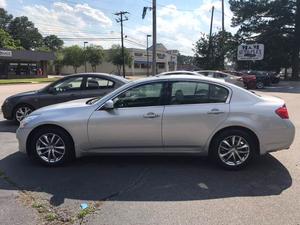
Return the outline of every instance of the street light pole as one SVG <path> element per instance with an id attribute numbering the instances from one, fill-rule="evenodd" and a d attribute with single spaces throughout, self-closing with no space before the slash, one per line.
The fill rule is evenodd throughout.
<path id="1" fill-rule="evenodd" d="M 147 76 L 149 76 L 149 45 L 148 47 L 149 43 L 149 42 L 148 38 L 152 36 L 148 34 L 147 35 L 147 50 L 146 48 L 147 52 Z"/>
<path id="2" fill-rule="evenodd" d="M 86 44 L 89 42 L 85 41 L 84 44 L 85 55 L 84 53 L 85 61 L 85 74 L 87 71 L 87 60 L 86 57 L 87 59 L 86 55 L 87 57 L 86 50 Z"/>

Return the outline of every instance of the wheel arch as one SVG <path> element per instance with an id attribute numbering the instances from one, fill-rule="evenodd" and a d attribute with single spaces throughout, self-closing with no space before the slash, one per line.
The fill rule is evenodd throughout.
<path id="1" fill-rule="evenodd" d="M 67 130 L 60 126 L 55 124 L 44 124 L 36 127 L 30 132 L 27 138 L 26 145 L 26 151 L 28 155 L 30 155 L 32 154 L 30 150 L 31 141 L 32 141 L 33 134 L 39 130 L 47 128 L 53 128 L 63 130 L 69 137 L 71 141 L 74 155 L 76 155 L 75 152 L 75 146 L 73 138 Z"/>
<path id="2" fill-rule="evenodd" d="M 215 138 L 216 137 L 221 133 L 227 130 L 241 130 L 250 134 L 255 142 L 255 152 L 258 156 L 260 153 L 260 144 L 259 139 L 256 133 L 252 130 L 246 127 L 242 126 L 227 126 L 217 131 L 212 137 L 209 142 L 208 151 L 209 155 L 211 152 L 211 147 L 213 142 Z"/>
<path id="3" fill-rule="evenodd" d="M 25 106 L 29 107 L 33 110 L 37 109 L 32 105 L 32 104 L 24 102 L 20 102 L 18 103 L 13 107 L 12 112 L 12 117 L 15 118 L 15 113 L 17 108 L 21 106 Z"/>

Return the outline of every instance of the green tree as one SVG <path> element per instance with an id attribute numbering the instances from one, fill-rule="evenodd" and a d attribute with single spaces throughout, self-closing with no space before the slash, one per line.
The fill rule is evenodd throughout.
<path id="1" fill-rule="evenodd" d="M 228 59 L 232 60 L 234 57 L 234 51 L 237 46 L 235 39 L 230 32 L 224 32 L 224 40 L 222 40 L 223 36 L 222 30 L 220 32 L 212 34 L 211 41 L 211 46 L 209 50 L 209 36 L 204 34 L 200 38 L 195 44 L 193 49 L 195 54 L 195 63 L 199 68 L 210 69 L 224 69 L 223 55 Z"/>
<path id="2" fill-rule="evenodd" d="M 63 40 L 62 40 L 55 35 L 50 35 L 45 37 L 44 36 L 43 41 L 44 45 L 50 49 L 52 51 L 57 51 L 61 49 L 62 49 L 64 43 Z"/>
<path id="3" fill-rule="evenodd" d="M 17 17 L 12 20 L 8 26 L 8 31 L 12 37 L 16 40 L 20 40 L 22 47 L 28 50 L 31 50 L 42 46 L 43 44 L 43 40 L 42 36 L 32 22 L 28 20 L 28 18 L 24 16 L 20 16 L 22 17 Z"/>
<path id="4" fill-rule="evenodd" d="M 240 26 L 239 31 L 245 38 L 249 42 L 260 42 L 265 44 L 266 58 L 267 60 L 260 62 L 256 62 L 256 64 L 263 64 L 267 62 L 269 64 L 275 64 L 279 63 L 279 66 L 287 66 L 291 65 L 293 71 L 292 75 L 294 79 L 298 79 L 299 69 L 300 37 L 300 0 L 275 0 L 277 1 L 259 0 L 244 1 L 236 0 L 229 0 L 230 7 L 234 15 L 232 22 L 232 26 Z"/>
<path id="5" fill-rule="evenodd" d="M 62 66 L 63 68 L 64 62 L 64 55 L 63 50 L 58 50 L 60 51 L 56 51 L 55 54 L 55 61 L 54 59 L 53 63 L 55 67 L 55 72 L 56 74 L 60 74 L 61 70 Z"/>
<path id="6" fill-rule="evenodd" d="M 2 8 L 0 8 L 0 29 L 2 29 L 6 31 L 7 31 L 7 28 L 13 17 L 13 16 L 7 13 L 7 11 Z"/>
<path id="7" fill-rule="evenodd" d="M 0 28 L 0 48 L 11 49 L 21 49 L 22 47 L 20 46 L 20 42 L 13 39 L 7 32 Z"/>
<path id="8" fill-rule="evenodd" d="M 122 48 L 118 45 L 113 45 L 111 49 L 109 51 L 108 57 L 108 61 L 109 61 L 117 67 L 118 73 L 120 76 L 121 72 L 121 68 L 123 64 L 122 52 Z M 125 65 L 131 65 L 132 59 L 129 52 L 125 47 L 124 52 L 124 57 Z"/>
<path id="9" fill-rule="evenodd" d="M 83 65 L 85 61 L 84 52 L 84 50 L 80 47 L 78 45 L 74 45 L 69 47 L 64 48 L 63 52 L 64 56 L 63 63 L 64 65 L 73 66 L 75 74 L 76 72 L 77 74 L 77 68 Z"/>
<path id="10" fill-rule="evenodd" d="M 96 67 L 103 62 L 104 56 L 104 52 L 102 47 L 101 46 L 97 46 L 93 45 L 92 46 L 88 46 L 85 51 L 86 60 L 91 64 L 93 72 L 96 72 Z"/>

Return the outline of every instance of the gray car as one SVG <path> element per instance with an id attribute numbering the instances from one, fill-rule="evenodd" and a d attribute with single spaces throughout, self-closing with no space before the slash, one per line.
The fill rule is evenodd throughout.
<path id="1" fill-rule="evenodd" d="M 260 155 L 270 152 L 289 148 L 293 141 L 295 133 L 295 129 L 288 116 L 288 112 L 283 100 L 273 97 L 267 97 L 259 96 L 235 85 L 211 78 L 185 75 L 175 75 L 173 76 L 159 76 L 130 82 L 102 98 L 78 100 L 46 107 L 35 111 L 24 119 L 21 123 L 17 133 L 20 151 L 26 153 L 33 159 L 50 166 L 62 164 L 76 157 L 101 153 L 119 154 L 124 153 L 162 153 L 169 154 L 178 153 L 208 155 L 223 167 L 234 169 L 240 168 L 248 164 L 255 155 Z"/>
<path id="2" fill-rule="evenodd" d="M 86 98 L 99 96 L 103 96 L 123 85 L 129 81 L 119 76 L 101 73 L 87 73 L 89 74 L 82 73 L 84 74 L 76 74 L 67 76 L 52 83 L 44 88 L 40 90 L 27 92 L 18 94 L 10 97 L 6 99 L 2 106 L 2 110 L 4 117 L 9 120 L 14 120 L 19 122 L 23 119 L 29 114 L 33 111 L 39 108 L 50 105 L 68 101 L 82 98 Z"/>

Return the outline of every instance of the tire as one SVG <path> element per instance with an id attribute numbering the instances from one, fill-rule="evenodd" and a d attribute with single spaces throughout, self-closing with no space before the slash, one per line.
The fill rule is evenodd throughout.
<path id="1" fill-rule="evenodd" d="M 264 84 L 262 81 L 258 81 L 256 84 L 257 89 L 260 89 L 264 88 L 265 85 Z"/>
<path id="2" fill-rule="evenodd" d="M 242 130 L 236 129 L 229 129 L 231 130 L 226 130 L 218 134 L 213 138 L 212 143 L 210 149 L 210 155 L 215 162 L 220 166 L 227 169 L 233 170 L 237 170 L 242 168 L 246 166 L 254 157 L 256 145 L 255 139 L 249 133 Z M 232 143 L 233 142 L 236 144 L 232 145 Z M 226 142 L 229 144 L 227 146 Z"/>
<path id="3" fill-rule="evenodd" d="M 33 111 L 34 111 L 34 108 L 33 107 L 26 104 L 19 104 L 21 105 L 17 105 L 13 111 L 13 118 L 16 123 L 20 123 L 21 119 L 22 120 Z"/>
<path id="4" fill-rule="evenodd" d="M 34 160 L 44 165 L 53 167 L 65 164 L 65 163 L 74 159 L 75 157 L 73 140 L 67 132 L 60 128 L 52 127 L 47 127 L 39 129 L 33 133 L 31 141 L 29 147 L 30 147 L 29 152 L 29 156 Z"/>

